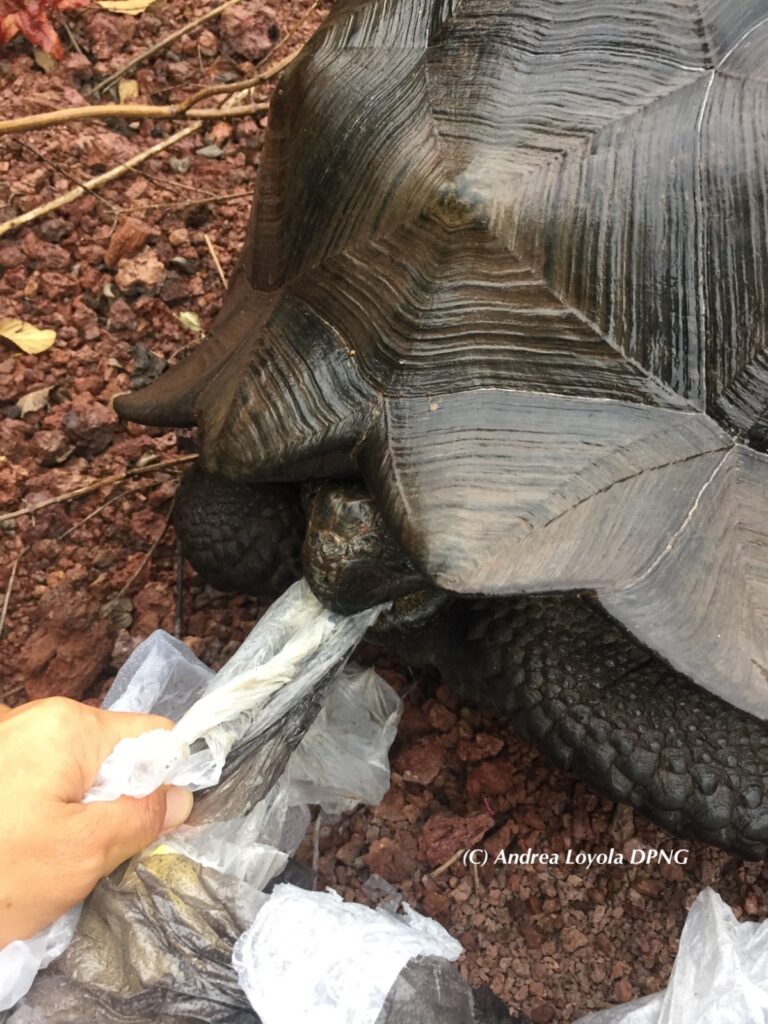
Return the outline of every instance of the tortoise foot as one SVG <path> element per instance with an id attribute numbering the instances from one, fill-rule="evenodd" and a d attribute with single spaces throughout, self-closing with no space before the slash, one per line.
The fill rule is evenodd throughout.
<path id="1" fill-rule="evenodd" d="M 174 516 L 174 525 L 180 538 L 184 555 L 203 578 L 219 590 L 244 592 L 256 596 L 275 597 L 301 575 L 300 556 L 305 526 L 298 485 L 262 483 L 252 484 L 235 482 L 193 469 L 184 476 L 178 491 Z"/>

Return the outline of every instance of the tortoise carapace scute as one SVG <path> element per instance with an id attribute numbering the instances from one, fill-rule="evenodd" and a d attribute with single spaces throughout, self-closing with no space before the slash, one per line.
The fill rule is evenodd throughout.
<path id="1" fill-rule="evenodd" d="M 203 469 L 235 479 L 289 480 L 360 473 L 388 525 L 420 574 L 450 592 L 491 595 L 589 590 L 633 634 L 677 670 L 737 707 L 768 718 L 768 202 L 768 0 L 399 0 L 342 0 L 282 79 L 274 96 L 246 248 L 222 313 L 200 351 L 141 393 L 119 402 L 123 414 L 152 423 L 199 422 Z"/>

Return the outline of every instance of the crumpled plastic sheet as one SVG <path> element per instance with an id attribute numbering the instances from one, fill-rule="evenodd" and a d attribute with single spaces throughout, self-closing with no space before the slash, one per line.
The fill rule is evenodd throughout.
<path id="1" fill-rule="evenodd" d="M 267 791 L 320 708 L 320 698 L 332 677 L 382 609 L 378 608 L 346 616 L 327 610 L 312 594 L 304 580 L 291 586 L 270 608 L 226 665 L 207 683 L 201 695 L 185 710 L 172 730 L 154 730 L 118 743 L 102 765 L 85 801 L 113 800 L 122 795 L 145 796 L 163 784 L 176 784 L 195 790 L 208 789 L 219 784 L 230 752 L 238 748 L 226 767 L 230 777 L 247 758 L 252 782 L 258 773 L 262 776 L 256 801 Z M 136 699 L 127 690 L 110 705 L 111 710 L 135 710 Z M 219 816 L 228 817 L 220 787 L 215 795 Z M 177 687 L 168 702 L 178 707 Z M 281 764 L 275 746 L 286 752 Z M 254 761 L 259 762 L 259 772 L 254 772 Z M 268 743 L 277 736 L 280 744 Z M 269 762 L 270 773 L 263 772 Z"/>
<path id="2" fill-rule="evenodd" d="M 302 580 L 276 601 L 223 669 L 214 676 L 182 643 L 159 631 L 133 653 L 119 674 L 104 706 L 113 710 L 150 711 L 178 719 L 173 731 L 157 730 L 120 743 L 103 764 L 91 797 L 110 800 L 123 793 L 141 795 L 172 780 L 194 788 L 210 787 L 199 795 L 190 821 L 162 844 L 167 851 L 186 852 L 205 861 L 203 868 L 253 884 L 254 892 L 284 866 L 306 830 L 309 814 L 276 785 L 292 753 L 313 722 L 334 679 L 380 609 L 343 617 L 322 607 Z M 36 972 L 70 943 L 77 915 L 71 912 L 28 942 L 11 944 L 0 951 L 0 1010 L 12 1005 L 27 989 Z M 139 893 L 148 932 L 159 925 L 154 904 Z M 78 960 L 81 975 L 86 959 L 63 955 L 53 965 L 66 970 Z M 90 915 L 88 906 L 80 922 L 80 934 L 85 931 Z M 371 694 L 380 686 L 390 690 L 382 680 L 367 685 Z M 133 944 L 136 951 L 146 945 L 146 938 Z M 382 755 L 371 751 L 374 762 Z"/>
<path id="3" fill-rule="evenodd" d="M 241 985 L 264 1024 L 275 1024 L 287 1020 L 294 1024 L 375 1024 L 388 994 L 403 967 L 414 957 L 432 955 L 455 961 L 464 949 L 439 923 L 419 914 L 405 904 L 403 917 L 342 900 L 336 892 L 311 892 L 289 885 L 279 885 L 257 915 L 254 922 L 234 946 L 233 962 Z"/>
<path id="4" fill-rule="evenodd" d="M 580 1019 L 576 1024 L 768 1024 L 768 922 L 739 922 L 731 910 L 714 890 L 706 888 L 699 895 L 690 910 L 681 937 L 680 944 L 668 987 L 663 991 L 633 1002 L 594 1013 Z"/>
<path id="5" fill-rule="evenodd" d="M 41 974 L 11 1018 L 12 1024 L 187 1024 L 210 1021 L 219 1024 L 258 1024 L 231 966 L 232 945 L 251 921 L 266 897 L 253 886 L 200 865 L 178 854 L 158 854 L 131 861 L 123 875 L 105 878 L 84 905 L 80 924 L 69 948 Z"/>
<path id="6" fill-rule="evenodd" d="M 524 1014 L 512 1014 L 487 985 L 472 989 L 459 973 L 455 965 L 442 958 L 428 956 L 413 959 L 402 969 L 389 993 L 376 1024 L 533 1024 Z"/>
<path id="7" fill-rule="evenodd" d="M 472 990 L 451 962 L 461 954 L 462 946 L 438 923 L 403 905 L 403 915 L 343 901 L 336 892 L 312 892 L 281 884 L 257 915 L 255 921 L 234 947 L 233 962 L 241 984 L 263 1024 L 480 1024 L 531 1024 L 524 1016 L 512 1017 L 504 1004 L 486 987 Z"/>
<path id="8" fill-rule="evenodd" d="M 64 952 L 40 973 L 28 994 L 13 1012 L 0 1013 L 0 1024 L 299 1024 L 300 1019 L 353 1024 L 531 1024 L 512 1015 L 489 989 L 472 990 L 444 955 L 456 956 L 461 947 L 437 924 L 407 909 L 404 917 L 342 903 L 341 898 L 278 886 L 277 892 L 293 891 L 293 898 L 334 907 L 324 923 L 299 916 L 283 934 L 284 958 L 261 951 L 253 927 L 266 932 L 279 907 L 267 886 L 301 873 L 289 859 L 307 830 L 309 799 L 334 815 L 364 799 L 378 804 L 389 785 L 387 754 L 400 714 L 400 698 L 372 671 L 338 670 L 356 641 L 356 631 L 308 631 L 276 667 L 291 679 L 265 694 L 265 671 L 246 684 L 260 690 L 258 715 L 240 702 L 234 719 L 212 718 L 217 724 L 194 740 L 191 726 L 184 737 L 192 756 L 166 761 L 174 779 L 198 773 L 197 783 L 210 780 L 221 770 L 221 783 L 198 794 L 192 819 L 100 883 L 84 905 L 75 936 Z M 125 664 L 104 705 L 117 710 L 152 711 L 191 723 L 190 704 L 246 686 L 243 647 L 216 678 L 182 643 L 157 632 Z M 285 615 L 264 616 L 262 642 L 251 644 L 252 662 L 264 667 L 308 625 L 304 612 L 314 600 L 303 587 L 284 596 L 282 612 L 292 603 L 295 628 L 287 628 Z M 157 781 L 155 767 L 129 750 L 120 752 L 118 772 L 128 769 L 138 790 Z M 239 939 L 238 969 L 271 991 L 272 1003 L 255 1012 L 233 967 L 233 950 Z M 304 1008 L 294 1006 L 286 970 L 295 978 L 324 975 L 316 987 L 303 984 Z M 339 942 L 339 923 L 333 917 L 356 921 L 345 945 Z M 118 776 L 102 771 L 102 795 L 107 794 Z M 328 1004 L 328 980 L 336 978 L 338 1005 Z M 359 1007 L 353 1004 L 364 980 L 369 988 Z M 323 645 L 321 656 L 312 664 L 311 644 Z M 263 965 L 258 977 L 252 976 L 249 957 Z M 278 967 L 278 976 L 267 977 L 269 960 Z M 232 750 L 222 771 L 220 762 L 231 740 Z M 332 655 L 326 648 L 344 636 Z"/>
<path id="9" fill-rule="evenodd" d="M 326 819 L 334 818 L 362 803 L 375 806 L 389 787 L 388 750 L 396 736 L 400 705 L 400 700 L 390 687 L 381 685 L 380 677 L 373 671 L 362 673 L 358 671 L 341 673 L 307 734 L 306 740 L 297 747 L 288 765 L 287 776 L 292 797 L 302 803 L 320 805 Z"/>
<path id="10" fill-rule="evenodd" d="M 61 917 L 49 927 L 42 930 L 26 941 L 17 940 L 6 945 L 0 953 L 0 1011 L 13 1007 L 29 989 L 39 970 L 50 963 L 63 952 L 70 943 L 78 922 L 81 908 L 77 906 Z"/>
<path id="11" fill-rule="evenodd" d="M 149 710 L 177 721 L 189 706 L 202 695 L 214 674 L 181 642 L 163 631 L 157 631 L 132 653 L 121 669 L 103 704 L 104 709 L 141 712 Z M 80 916 L 81 908 L 77 907 L 26 942 L 14 942 L 0 951 L 0 1011 L 12 1007 L 27 992 L 39 969 L 45 967 L 70 944 Z"/>

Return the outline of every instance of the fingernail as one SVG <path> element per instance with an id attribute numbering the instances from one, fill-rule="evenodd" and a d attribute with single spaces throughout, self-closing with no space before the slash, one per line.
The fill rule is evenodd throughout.
<path id="1" fill-rule="evenodd" d="M 169 786 L 166 792 L 166 811 L 162 829 L 164 831 L 172 829 L 182 824 L 188 817 L 191 812 L 193 804 L 193 794 L 188 790 L 175 786 Z"/>

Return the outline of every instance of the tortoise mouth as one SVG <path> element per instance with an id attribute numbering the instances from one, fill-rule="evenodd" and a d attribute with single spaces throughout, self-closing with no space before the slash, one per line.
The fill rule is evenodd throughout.
<path id="1" fill-rule="evenodd" d="M 304 485 L 304 500 L 307 516 L 307 525 L 302 551 L 302 566 L 309 585 L 322 602 L 337 611 L 350 613 L 421 591 L 433 588 L 391 534 L 373 498 L 361 483 L 327 482 Z"/>

